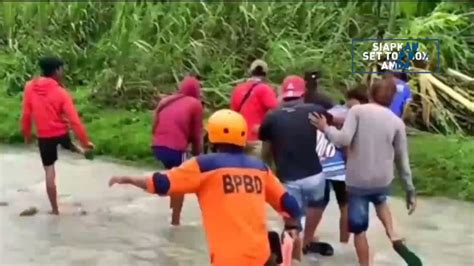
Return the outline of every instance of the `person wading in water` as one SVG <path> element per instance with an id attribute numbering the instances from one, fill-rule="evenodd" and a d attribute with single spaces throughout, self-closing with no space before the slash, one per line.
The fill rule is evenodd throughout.
<path id="1" fill-rule="evenodd" d="M 263 158 L 274 158 L 278 178 L 282 181 L 289 193 L 296 198 L 299 204 L 306 211 L 306 223 L 304 227 L 302 246 L 298 246 L 299 238 L 295 239 L 295 249 L 299 249 L 299 256 L 294 256 L 298 259 L 301 255 L 301 250 L 305 254 L 311 253 L 311 246 L 316 228 L 320 221 L 324 208 L 325 179 L 322 170 L 319 157 L 316 150 L 317 144 L 316 132 L 308 119 L 308 115 L 312 112 L 325 113 L 325 108 L 319 105 L 304 102 L 305 88 L 304 78 L 293 75 L 285 78 L 282 87 L 282 102 L 281 106 L 265 116 L 259 131 L 259 137 L 263 142 Z M 268 165 L 272 163 L 267 160 Z"/>
<path id="2" fill-rule="evenodd" d="M 45 172 L 46 189 L 52 209 L 51 214 L 58 215 L 59 213 L 57 198 L 56 178 L 55 163 L 58 158 L 58 145 L 71 151 L 84 153 L 93 149 L 94 145 L 90 141 L 85 128 L 82 123 L 74 105 L 72 97 L 61 84 L 64 63 L 61 59 L 54 57 L 44 57 L 39 60 L 39 65 L 42 72 L 41 76 L 26 83 L 23 98 L 21 122 L 22 133 L 27 144 L 31 141 L 32 129 L 32 123 L 35 125 L 40 155 Z M 82 147 L 76 147 L 72 142 L 69 135 L 69 124 L 79 140 Z"/>
<path id="3" fill-rule="evenodd" d="M 370 89 L 370 103 L 354 106 L 348 112 L 341 130 L 327 124 L 326 118 L 316 113 L 309 117 L 313 124 L 327 136 L 330 141 L 336 145 L 348 147 L 346 174 L 346 184 L 348 195 L 348 217 L 349 231 L 354 234 L 354 242 L 360 266 L 366 266 L 373 265 L 369 250 L 368 242 L 366 234 L 369 224 L 369 203 L 374 204 L 377 214 L 385 229 L 387 237 L 391 242 L 396 252 L 411 266 L 422 265 L 421 260 L 405 246 L 403 239 L 399 237 L 394 228 L 390 209 L 387 200 L 390 191 L 390 187 L 394 177 L 394 160 L 406 192 L 406 202 L 409 214 L 413 213 L 416 207 L 415 188 L 413 184 L 409 161 L 405 126 L 402 120 L 389 109 L 396 91 L 396 85 L 392 78 L 374 82 Z"/>
<path id="4" fill-rule="evenodd" d="M 162 196 L 188 193 L 197 195 L 201 211 L 204 229 L 206 234 L 211 265 L 216 266 L 249 266 L 276 265 L 272 260 L 269 237 L 267 229 L 267 212 L 266 203 L 270 204 L 277 212 L 288 215 L 293 223 L 301 216 L 301 211 L 296 200 L 286 192 L 283 186 L 273 174 L 271 170 L 260 159 L 243 154 L 247 138 L 247 124 L 244 118 L 238 113 L 227 109 L 216 111 L 210 116 L 207 126 L 210 141 L 217 152 L 210 154 L 200 155 L 186 161 L 179 166 L 165 172 L 157 172 L 148 177 L 132 177 L 124 176 L 112 177 L 109 182 L 110 187 L 116 184 L 129 184 Z"/>
<path id="5" fill-rule="evenodd" d="M 202 152 L 203 109 L 201 101 L 201 87 L 200 82 L 195 76 L 187 76 L 181 81 L 178 92 L 162 99 L 155 110 L 154 121 L 152 129 L 152 150 L 155 157 L 158 161 L 161 161 L 166 169 L 170 169 L 179 166 L 185 160 L 187 147 L 191 142 L 192 146 L 192 155 L 197 156 Z M 172 210 L 171 224 L 176 226 L 180 224 L 180 216 L 184 199 L 184 195 L 175 194 L 170 197 L 170 207 Z"/>
<path id="6" fill-rule="evenodd" d="M 242 114 L 248 124 L 249 130 L 248 142 L 246 146 L 246 153 L 252 155 L 260 157 L 261 155 L 262 144 L 258 137 L 258 131 L 266 113 L 272 109 L 277 108 L 278 102 L 274 89 L 268 85 L 265 81 L 268 71 L 268 66 L 263 60 L 255 60 L 250 67 L 251 78 L 244 82 L 237 85 L 232 92 L 230 103 L 231 109 Z"/>

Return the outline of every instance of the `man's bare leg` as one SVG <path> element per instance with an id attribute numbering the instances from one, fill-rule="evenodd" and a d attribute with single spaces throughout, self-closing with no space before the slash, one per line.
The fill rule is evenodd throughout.
<path id="1" fill-rule="evenodd" d="M 401 240 L 401 237 L 397 234 L 396 234 L 394 230 L 392 217 L 391 212 L 389 206 L 387 202 L 384 202 L 377 205 L 375 205 L 376 212 L 379 219 L 382 223 L 385 229 L 386 234 L 389 239 L 391 242 L 399 240 Z"/>
<path id="2" fill-rule="evenodd" d="M 369 249 L 368 241 L 367 239 L 366 232 L 361 232 L 363 233 L 355 234 L 354 237 L 354 244 L 358 258 L 360 266 L 371 266 L 370 262 Z"/>
<path id="3" fill-rule="evenodd" d="M 45 171 L 46 179 L 46 189 L 47 193 L 52 209 L 50 213 L 50 214 L 57 215 L 59 214 L 58 206 L 57 201 L 57 194 L 55 178 L 56 177 L 54 163 L 53 165 L 47 166 L 44 167 Z"/>
<path id="4" fill-rule="evenodd" d="M 348 209 L 347 205 L 342 205 L 344 206 L 340 206 L 340 219 L 339 223 L 340 231 L 340 242 L 343 243 L 348 243 L 350 236 L 348 222 Z"/>
<path id="5" fill-rule="evenodd" d="M 306 211 L 306 221 L 304 230 L 303 243 L 303 247 L 304 247 L 311 243 L 315 239 L 314 235 L 317 228 L 321 220 L 323 212 L 324 212 L 324 208 L 322 208 L 308 207 Z"/>
<path id="6" fill-rule="evenodd" d="M 180 224 L 180 216 L 183 204 L 184 199 L 184 195 L 172 195 L 174 196 L 170 196 L 170 206 L 172 210 L 172 215 L 171 224 L 175 226 L 181 225 Z"/>

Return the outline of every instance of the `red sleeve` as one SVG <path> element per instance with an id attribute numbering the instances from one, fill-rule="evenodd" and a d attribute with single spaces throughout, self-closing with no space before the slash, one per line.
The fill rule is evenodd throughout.
<path id="1" fill-rule="evenodd" d="M 191 121 L 191 128 L 190 126 L 191 132 L 192 152 L 194 156 L 196 156 L 202 152 L 202 142 L 203 120 L 203 108 L 201 103 L 197 103 L 195 107 L 193 110 Z"/>
<path id="2" fill-rule="evenodd" d="M 78 114 L 73 102 L 72 97 L 65 91 L 64 90 L 63 99 L 63 111 L 65 114 L 70 123 L 73 130 L 76 136 L 83 145 L 86 146 L 89 144 L 89 138 L 88 138 L 86 130 L 81 121 Z"/>
<path id="3" fill-rule="evenodd" d="M 230 108 L 231 110 L 236 111 L 237 111 L 237 106 L 238 108 L 236 101 L 236 94 L 238 86 L 236 86 L 233 91 L 231 95 Z"/>
<path id="4" fill-rule="evenodd" d="M 31 130 L 32 128 L 31 123 L 32 125 L 31 111 L 30 92 L 28 84 L 25 87 L 23 97 L 22 109 L 21 124 L 21 130 L 24 137 L 24 138 L 29 139 L 31 138 Z"/>
<path id="5" fill-rule="evenodd" d="M 262 103 L 262 104 L 267 110 L 267 111 L 275 108 L 278 106 L 278 102 L 276 94 L 274 90 L 270 86 L 265 84 L 265 87 L 262 86 L 262 90 L 261 88 L 259 95 L 259 98 Z"/>

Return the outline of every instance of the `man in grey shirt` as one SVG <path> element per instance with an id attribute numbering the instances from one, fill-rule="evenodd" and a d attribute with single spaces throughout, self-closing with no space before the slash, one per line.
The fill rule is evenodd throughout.
<path id="1" fill-rule="evenodd" d="M 415 190 L 412 179 L 409 163 L 406 133 L 404 123 L 389 108 L 396 90 L 396 84 L 391 80 L 381 80 L 374 83 L 371 88 L 371 103 L 356 106 L 350 109 L 341 130 L 328 126 L 325 118 L 316 114 L 311 116 L 312 123 L 328 137 L 334 144 L 348 147 L 346 174 L 346 183 L 348 194 L 348 205 L 349 227 L 350 232 L 354 233 L 354 242 L 360 265 L 366 266 L 370 265 L 369 249 L 366 234 L 369 222 L 369 203 L 372 202 L 375 206 L 378 217 L 384 226 L 387 236 L 392 242 L 396 251 L 411 265 L 421 265 L 418 257 L 407 249 L 402 240 L 394 231 L 390 209 L 386 201 L 394 175 L 394 169 L 393 165 L 395 161 L 407 194 L 406 200 L 410 215 L 416 208 Z"/>

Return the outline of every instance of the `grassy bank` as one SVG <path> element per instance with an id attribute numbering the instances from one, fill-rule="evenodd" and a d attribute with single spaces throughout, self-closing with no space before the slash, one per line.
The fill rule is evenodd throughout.
<path id="1" fill-rule="evenodd" d="M 445 196 L 458 199 L 474 201 L 474 142 L 474 138 L 465 138 L 457 136 L 445 136 L 426 134 L 410 137 L 410 147 L 411 163 L 416 186 L 420 194 L 434 196 Z M 133 161 L 139 161 L 145 163 L 154 163 L 149 150 L 151 123 L 151 113 L 140 111 L 100 110 L 86 101 L 86 95 L 76 94 L 75 97 L 78 108 L 96 147 L 97 154 Z M 0 124 L 0 143 L 21 143 L 23 139 L 19 130 L 20 105 L 21 101 L 20 96 L 11 97 L 0 94 L 0 116 L 3 120 Z"/>

